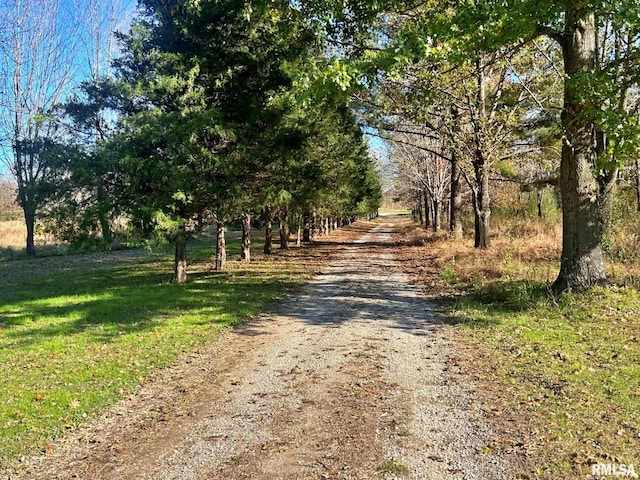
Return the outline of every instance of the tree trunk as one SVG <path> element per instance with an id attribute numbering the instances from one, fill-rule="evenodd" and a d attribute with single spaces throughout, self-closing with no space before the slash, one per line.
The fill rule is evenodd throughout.
<path id="1" fill-rule="evenodd" d="M 187 269 L 186 246 L 186 229 L 185 225 L 180 225 L 176 239 L 174 261 L 174 273 L 172 282 L 176 284 L 181 284 L 187 282 Z"/>
<path id="2" fill-rule="evenodd" d="M 272 252 L 272 205 L 269 204 L 264 207 L 265 235 L 264 254 L 271 254 Z"/>
<path id="3" fill-rule="evenodd" d="M 105 243 L 110 244 L 113 242 L 113 237 L 109 221 L 107 215 L 102 206 L 106 201 L 106 195 L 103 187 L 100 182 L 98 186 L 97 196 L 99 208 L 98 213 L 98 219 L 100 226 L 102 234 L 102 238 Z"/>
<path id="4" fill-rule="evenodd" d="M 251 215 L 247 213 L 242 216 L 242 226 L 241 249 L 241 260 L 245 262 L 250 262 L 250 255 L 251 257 L 250 248 L 251 242 L 250 238 L 251 224 Z"/>
<path id="5" fill-rule="evenodd" d="M 599 179 L 599 200 L 600 222 L 601 234 L 607 236 L 611 233 L 613 226 L 614 206 L 615 194 L 617 187 L 618 175 L 619 171 L 618 167 L 614 165 L 607 173 L 607 174 Z"/>
<path id="6" fill-rule="evenodd" d="M 433 223 L 432 228 L 433 232 L 439 232 L 441 229 L 441 206 L 439 202 L 435 199 L 433 199 L 432 202 L 433 219 Z"/>
<path id="7" fill-rule="evenodd" d="M 536 192 L 537 213 L 538 218 L 542 218 L 543 216 L 542 206 L 543 194 L 543 190 L 537 187 Z"/>
<path id="8" fill-rule="evenodd" d="M 104 212 L 101 212 L 98 214 L 99 218 L 98 218 L 102 234 L 102 238 L 105 243 L 110 244 L 113 242 L 113 236 L 111 230 L 109 221 L 106 216 Z"/>
<path id="9" fill-rule="evenodd" d="M 484 158 L 480 152 L 477 152 L 477 157 L 474 163 L 475 179 L 475 188 L 473 188 L 472 196 L 475 218 L 474 226 L 475 230 L 474 241 L 474 248 L 487 249 L 491 247 L 490 230 L 490 214 L 491 216 L 489 193 L 489 176 L 485 164 Z"/>
<path id="10" fill-rule="evenodd" d="M 557 292 L 569 290 L 580 291 L 596 284 L 606 284 L 606 279 L 601 244 L 598 197 L 598 183 L 593 174 L 596 160 L 594 121 L 589 117 L 589 101 L 579 85 L 584 76 L 594 71 L 596 62 L 596 22 L 593 14 L 575 9 L 569 9 L 566 13 L 566 27 L 561 45 L 563 52 L 565 69 L 564 100 L 562 119 L 565 135 L 563 139 L 560 180 L 563 218 L 563 234 L 560 272 L 552 287 Z"/>
<path id="11" fill-rule="evenodd" d="M 454 152 L 451 159 L 450 202 L 450 211 L 449 225 L 451 238 L 460 239 L 463 237 L 462 221 L 462 205 L 463 203 L 461 187 L 461 172 L 458 157 Z"/>
<path id="12" fill-rule="evenodd" d="M 424 225 L 425 229 L 429 229 L 432 225 L 432 212 L 430 199 L 428 193 L 425 191 L 423 191 L 424 216 Z"/>
<path id="13" fill-rule="evenodd" d="M 310 240 L 315 241 L 317 237 L 317 214 L 315 210 L 316 209 L 314 209 L 311 216 L 310 238 Z"/>
<path id="14" fill-rule="evenodd" d="M 36 252 L 34 239 L 35 233 L 35 217 L 36 219 L 35 211 L 28 211 L 28 209 L 24 209 L 24 213 L 25 223 L 27 233 L 26 238 L 26 253 L 30 256 L 34 256 Z"/>
<path id="15" fill-rule="evenodd" d="M 449 223 L 450 235 L 452 238 L 459 239 L 463 238 L 462 219 L 462 205 L 463 203 L 461 185 L 461 179 L 462 175 L 458 153 L 453 151 L 451 157 L 450 197 Z M 453 126 L 453 132 L 457 134 L 460 130 L 460 117 L 457 107 L 453 106 L 451 111 Z"/>
<path id="16" fill-rule="evenodd" d="M 304 222 L 302 243 L 310 243 L 311 241 L 311 229 L 309 219 L 308 217 L 305 217 L 303 221 Z"/>
<path id="17" fill-rule="evenodd" d="M 289 211 L 287 206 L 281 208 L 279 223 L 279 227 L 280 249 L 289 249 Z"/>
<path id="18" fill-rule="evenodd" d="M 215 270 L 218 271 L 224 271 L 226 266 L 226 251 L 225 228 L 223 222 L 217 222 L 216 243 Z"/>

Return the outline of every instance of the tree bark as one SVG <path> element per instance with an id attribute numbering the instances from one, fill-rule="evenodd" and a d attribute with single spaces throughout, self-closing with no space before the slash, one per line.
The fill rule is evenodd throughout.
<path id="1" fill-rule="evenodd" d="M 566 14 L 566 27 L 561 42 L 565 67 L 564 102 L 562 119 L 565 135 L 563 139 L 560 182 L 563 210 L 563 236 L 560 272 L 552 287 L 557 292 L 569 290 L 580 291 L 597 284 L 606 284 L 606 279 L 601 244 L 598 197 L 599 189 L 597 180 L 592 173 L 596 160 L 595 137 L 595 127 L 589 111 L 592 107 L 579 84 L 584 75 L 594 72 L 596 63 L 596 23 L 593 13 L 570 6 Z"/>
<path id="2" fill-rule="evenodd" d="M 477 157 L 474 163 L 475 177 L 475 186 L 472 190 L 472 196 L 475 218 L 474 226 L 475 230 L 474 241 L 474 248 L 487 249 L 491 247 L 490 230 L 490 218 L 491 212 L 490 208 L 489 187 L 489 177 L 482 154 L 477 151 Z"/>
<path id="3" fill-rule="evenodd" d="M 432 212 L 430 199 L 428 194 L 425 190 L 422 193 L 423 198 L 424 210 L 424 225 L 425 229 L 429 229 L 432 225 Z"/>
<path id="4" fill-rule="evenodd" d="M 273 215 L 272 211 L 273 209 L 271 204 L 264 206 L 265 234 L 265 239 L 264 250 L 263 250 L 265 254 L 272 254 L 272 227 Z"/>
<path id="5" fill-rule="evenodd" d="M 36 216 L 35 212 L 28 209 L 24 209 L 24 213 L 25 223 L 27 233 L 26 238 L 26 253 L 30 256 L 34 256 L 36 252 L 35 249 L 35 243 L 34 239 L 35 235 L 35 220 Z"/>
<path id="6" fill-rule="evenodd" d="M 455 150 L 451 155 L 451 197 L 449 215 L 449 232 L 452 238 L 458 239 L 462 239 L 462 187 L 461 182 L 462 174 L 460 170 L 460 160 Z M 459 116 L 457 108 L 451 109 L 451 115 L 453 119 L 453 129 L 456 133 L 460 128 L 459 123 Z"/>
<path id="7" fill-rule="evenodd" d="M 314 209 L 311 215 L 310 239 L 310 240 L 315 241 L 317 237 L 317 229 L 318 231 L 317 224 L 317 214 L 315 210 L 316 209 Z"/>
<path id="8" fill-rule="evenodd" d="M 289 249 L 289 211 L 287 206 L 281 208 L 279 222 L 279 227 L 280 249 Z"/>
<path id="9" fill-rule="evenodd" d="M 433 219 L 433 223 L 432 228 L 433 232 L 439 232 L 441 229 L 441 206 L 437 199 L 433 199 L 432 202 Z"/>
<path id="10" fill-rule="evenodd" d="M 537 187 L 536 192 L 537 213 L 538 218 L 542 218 L 543 216 L 542 206 L 543 194 L 543 190 Z"/>
<path id="11" fill-rule="evenodd" d="M 251 215 L 247 213 L 242 216 L 242 226 L 241 249 L 241 260 L 245 262 L 250 262 L 251 253 L 250 252 L 251 238 L 250 240 L 251 222 Z"/>
<path id="12" fill-rule="evenodd" d="M 310 222 L 308 217 L 305 217 L 303 221 L 304 222 L 303 233 L 302 242 L 305 243 L 310 243 L 311 241 L 311 229 Z"/>
<path id="13" fill-rule="evenodd" d="M 185 225 L 180 225 L 177 235 L 175 244 L 174 267 L 173 283 L 180 284 L 187 282 L 187 268 L 186 245 L 186 229 Z"/>
<path id="14" fill-rule="evenodd" d="M 224 271 L 226 266 L 226 251 L 225 228 L 223 222 L 217 222 L 216 243 L 215 270 L 218 271 Z"/>
<path id="15" fill-rule="evenodd" d="M 457 154 L 453 153 L 451 159 L 450 201 L 450 215 L 449 222 L 450 234 L 452 238 L 459 239 L 463 238 L 462 219 L 462 205 L 463 203 L 461 187 L 461 171 Z"/>
<path id="16" fill-rule="evenodd" d="M 609 235 L 611 233 L 613 226 L 614 206 L 615 194 L 617 187 L 619 168 L 615 165 L 603 176 L 599 178 L 599 200 L 600 222 L 601 234 L 605 236 Z"/>

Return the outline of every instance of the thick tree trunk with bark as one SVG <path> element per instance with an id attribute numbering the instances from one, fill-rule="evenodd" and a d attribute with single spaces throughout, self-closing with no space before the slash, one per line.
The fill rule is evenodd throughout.
<path id="1" fill-rule="evenodd" d="M 462 217 L 462 206 L 463 202 L 461 185 L 462 173 L 460 165 L 460 159 L 458 153 L 454 150 L 451 155 L 450 186 L 449 230 L 451 238 L 459 239 L 463 238 Z M 455 134 L 460 131 L 460 115 L 457 107 L 452 106 L 451 111 L 452 120 L 453 124 L 452 129 Z"/>
<path id="2" fill-rule="evenodd" d="M 35 243 L 34 239 L 35 235 L 35 224 L 36 216 L 35 212 L 28 209 L 24 209 L 24 213 L 25 223 L 27 233 L 26 238 L 26 251 L 27 255 L 34 256 L 36 252 L 35 249 Z"/>
<path id="3" fill-rule="evenodd" d="M 476 185 L 472 189 L 472 201 L 474 209 L 474 226 L 475 230 L 474 241 L 474 247 L 482 249 L 490 248 L 491 244 L 490 233 L 490 218 L 491 212 L 490 208 L 489 187 L 489 177 L 482 154 L 478 151 L 476 161 L 474 162 L 475 178 Z"/>
<path id="4" fill-rule="evenodd" d="M 272 211 L 273 209 L 271 204 L 264 206 L 265 235 L 265 241 L 263 250 L 265 254 L 272 254 L 272 227 L 273 215 Z"/>
<path id="5" fill-rule="evenodd" d="M 250 262 L 251 253 L 250 252 L 251 238 L 250 240 L 251 222 L 251 215 L 247 213 L 242 216 L 242 226 L 241 249 L 241 260 L 245 262 Z"/>
<path id="6" fill-rule="evenodd" d="M 454 152 L 451 159 L 451 169 L 450 192 L 449 228 L 451 237 L 457 239 L 461 239 L 463 236 L 462 221 L 462 205 L 463 203 L 461 185 L 461 172 L 458 157 Z"/>
<path id="7" fill-rule="evenodd" d="M 283 207 L 280 212 L 279 223 L 279 229 L 280 249 L 289 249 L 289 212 L 288 207 Z"/>
<path id="8" fill-rule="evenodd" d="M 178 230 L 175 244 L 174 267 L 173 283 L 180 284 L 187 282 L 187 268 L 186 245 L 186 229 L 185 225 L 181 225 Z"/>
<path id="9" fill-rule="evenodd" d="M 561 193 L 563 209 L 563 234 L 560 272 L 553 285 L 553 290 L 557 292 L 568 290 L 581 291 L 593 285 L 607 283 L 601 246 L 601 231 L 599 217 L 599 185 L 593 174 L 596 158 L 594 123 L 589 114 L 590 106 L 577 80 L 594 71 L 596 63 L 596 22 L 593 14 L 575 9 L 568 9 L 565 20 L 567 27 L 561 40 L 565 69 L 564 105 L 562 118 L 565 135 L 563 139 L 561 167 Z"/>
<path id="10" fill-rule="evenodd" d="M 225 228 L 223 222 L 217 222 L 216 243 L 215 270 L 218 271 L 224 271 L 226 266 L 226 249 Z"/>

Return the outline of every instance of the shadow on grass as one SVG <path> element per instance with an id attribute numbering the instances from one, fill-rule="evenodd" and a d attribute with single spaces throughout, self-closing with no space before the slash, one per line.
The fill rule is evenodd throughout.
<path id="1" fill-rule="evenodd" d="M 57 337 L 87 333 L 97 342 L 108 343 L 120 335 L 153 330 L 179 316 L 194 316 L 186 322 L 191 325 L 206 324 L 228 324 L 231 318 L 241 318 L 255 312 L 256 305 L 261 306 L 278 292 L 291 288 L 296 283 L 283 272 L 267 275 L 259 271 L 245 271 L 241 268 L 231 274 L 202 271 L 211 255 L 211 243 L 195 241 L 190 244 L 192 257 L 190 280 L 186 285 L 171 285 L 171 255 L 155 254 L 142 250 L 71 256 L 61 259 L 32 259 L 0 265 L 0 324 L 5 340 L 14 347 L 37 345 Z M 235 250 L 232 243 L 230 250 L 232 255 Z"/>
<path id="2" fill-rule="evenodd" d="M 470 285 L 465 287 L 461 295 L 445 300 L 447 307 L 453 310 L 472 310 L 483 313 L 472 318 L 461 316 L 455 316 L 450 319 L 450 323 L 466 325 L 475 328 L 483 328 L 500 323 L 500 319 L 507 315 L 515 315 L 536 308 L 541 305 L 546 304 L 552 299 L 547 283 L 521 280 L 515 281 L 498 280 L 478 285 Z"/>

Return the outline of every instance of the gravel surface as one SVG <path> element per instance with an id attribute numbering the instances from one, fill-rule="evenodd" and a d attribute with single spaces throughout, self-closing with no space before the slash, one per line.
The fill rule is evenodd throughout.
<path id="1" fill-rule="evenodd" d="M 346 245 L 329 267 L 298 293 L 274 305 L 271 312 L 229 332 L 207 349 L 193 353 L 175 366 L 157 373 L 134 395 L 117 405 L 96 423 L 55 445 L 53 452 L 33 460 L 9 478 L 155 479 L 160 480 L 212 479 L 357 479 L 386 478 L 491 480 L 512 478 L 507 464 L 490 449 L 491 433 L 474 400 L 474 386 L 451 360 L 453 345 L 451 328 L 402 272 L 393 252 L 394 217 L 385 217 L 355 243 Z"/>

